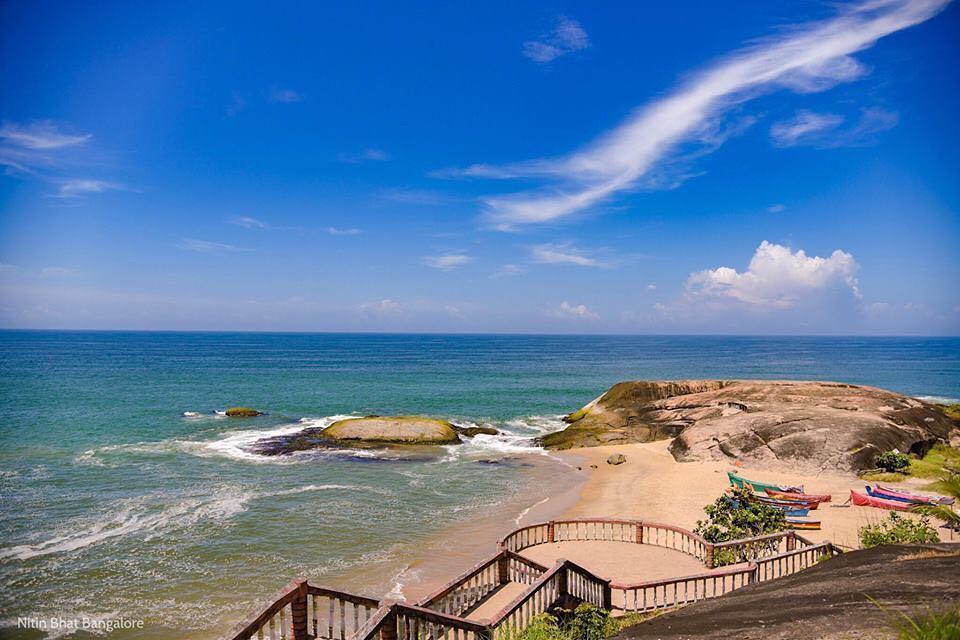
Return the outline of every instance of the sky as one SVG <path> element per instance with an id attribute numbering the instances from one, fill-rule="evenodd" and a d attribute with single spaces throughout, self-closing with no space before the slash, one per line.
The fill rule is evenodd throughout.
<path id="1" fill-rule="evenodd" d="M 0 327 L 70 329 L 711 334 L 960 335 L 960 82 L 960 9 L 943 0 L 869 0 L 861 2 L 477 3 L 60 2 L 5 0 L 0 12 Z"/>

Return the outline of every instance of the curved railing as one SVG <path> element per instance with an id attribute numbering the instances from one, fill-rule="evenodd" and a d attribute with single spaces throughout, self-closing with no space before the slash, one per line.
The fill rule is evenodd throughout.
<path id="1" fill-rule="evenodd" d="M 714 598 L 750 584 L 779 578 L 801 571 L 839 552 L 830 542 L 816 544 L 792 531 L 715 544 L 688 530 L 671 525 L 626 519 L 587 518 L 550 521 L 521 527 L 500 540 L 498 552 L 415 604 L 377 600 L 308 584 L 305 580 L 294 580 L 260 611 L 235 627 L 223 640 L 279 639 L 284 640 L 505 640 L 525 628 L 535 616 L 558 607 L 569 608 L 584 601 L 609 610 L 649 612 Z M 550 569 L 522 555 L 518 552 L 542 544 L 576 541 L 609 541 L 657 546 L 688 554 L 703 563 L 711 571 L 679 577 L 633 583 L 614 583 L 569 560 L 560 560 Z M 509 582 L 527 587 L 491 619 L 479 621 L 466 618 Z M 712 569 L 718 564 L 731 564 L 726 568 Z"/>

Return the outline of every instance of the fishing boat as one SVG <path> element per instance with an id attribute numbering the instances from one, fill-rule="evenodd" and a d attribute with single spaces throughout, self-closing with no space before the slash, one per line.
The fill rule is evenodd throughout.
<path id="1" fill-rule="evenodd" d="M 736 487 L 743 487 L 757 491 L 764 491 L 768 489 L 784 492 L 793 492 L 802 493 L 803 489 L 802 485 L 794 487 L 748 480 L 739 476 L 734 472 L 728 470 L 728 478 L 731 484 Z"/>
<path id="2" fill-rule="evenodd" d="M 798 509 L 784 508 L 785 513 L 788 518 L 807 517 L 809 514 L 809 509 Z"/>
<path id="3" fill-rule="evenodd" d="M 816 510 L 819 506 L 819 502 L 812 502 L 775 499 L 759 495 L 754 495 L 752 498 L 758 502 L 769 505 L 783 508 L 804 509 Z"/>
<path id="4" fill-rule="evenodd" d="M 902 511 L 907 511 L 911 508 L 911 504 L 894 500 L 890 500 L 861 494 L 851 489 L 850 495 L 850 499 L 853 504 L 859 506 L 870 506 L 883 509 Z"/>
<path id="5" fill-rule="evenodd" d="M 771 498 L 780 499 L 797 500 L 815 502 L 829 502 L 832 500 L 832 496 L 828 494 L 811 494 L 788 492 L 771 489 L 764 489 L 765 493 Z"/>
<path id="6" fill-rule="evenodd" d="M 935 495 L 924 495 L 898 489 L 883 486 L 878 484 L 873 490 L 873 494 L 882 498 L 924 504 L 928 504 L 951 505 L 955 503 L 955 498 Z"/>
<path id="7" fill-rule="evenodd" d="M 795 520 L 787 517 L 787 527 L 796 530 L 821 530 L 821 521 L 805 520 Z"/>

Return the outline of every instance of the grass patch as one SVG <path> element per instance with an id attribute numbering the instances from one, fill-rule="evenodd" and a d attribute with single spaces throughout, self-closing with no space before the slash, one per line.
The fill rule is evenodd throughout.
<path id="1" fill-rule="evenodd" d="M 875 482 L 892 483 L 901 482 L 907 478 L 908 476 L 902 473 L 877 471 L 870 471 L 860 474 L 860 478 L 866 481 Z"/>
<path id="2" fill-rule="evenodd" d="M 935 610 L 928 606 L 924 610 L 908 614 L 900 611 L 896 611 L 867 596 L 869 600 L 883 612 L 887 619 L 889 625 L 896 634 L 897 640 L 955 640 L 960 637 L 960 607 L 954 606 L 939 610 Z"/>
<path id="3" fill-rule="evenodd" d="M 861 479 L 873 482 L 900 482 L 909 477 L 925 479 L 938 479 L 949 473 L 960 473 L 960 450 L 944 444 L 937 444 L 932 447 L 923 458 L 915 458 L 911 457 L 909 466 L 901 472 L 889 472 L 878 470 L 870 470 L 859 475 Z"/>

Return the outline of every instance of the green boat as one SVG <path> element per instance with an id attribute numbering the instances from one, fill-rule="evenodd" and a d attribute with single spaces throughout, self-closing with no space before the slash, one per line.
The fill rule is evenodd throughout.
<path id="1" fill-rule="evenodd" d="M 767 489 L 775 491 L 799 493 L 803 493 L 803 486 L 786 486 L 754 481 L 743 478 L 739 476 L 734 472 L 728 471 L 728 477 L 731 485 L 742 488 L 745 487 L 753 490 L 757 492 L 761 492 Z"/>

